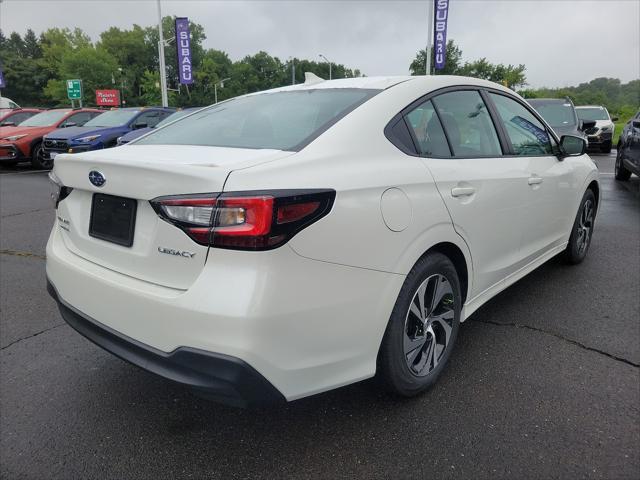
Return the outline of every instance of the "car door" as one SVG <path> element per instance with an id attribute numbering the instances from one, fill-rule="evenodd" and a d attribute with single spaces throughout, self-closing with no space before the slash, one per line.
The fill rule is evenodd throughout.
<path id="1" fill-rule="evenodd" d="M 464 89 L 445 92 L 434 97 L 419 107 L 424 118 L 418 119 L 416 113 L 409 113 L 406 118 L 423 156 L 423 160 L 435 179 L 437 187 L 447 207 L 455 229 L 468 245 L 472 256 L 474 276 L 471 297 L 476 296 L 500 282 L 507 276 L 515 271 L 522 262 L 519 250 L 521 231 L 525 218 L 528 170 L 526 159 L 504 157 L 502 151 L 502 144 L 481 94 L 476 89 Z"/>
<path id="2" fill-rule="evenodd" d="M 525 263 L 530 262 L 552 248 L 567 241 L 575 215 L 576 193 L 582 185 L 578 185 L 573 160 L 569 158 L 562 160 L 557 156 L 558 150 L 554 138 L 550 135 L 545 126 L 528 107 L 513 97 L 501 92 L 488 92 L 488 96 L 504 132 L 511 154 L 526 162 L 527 179 L 526 202 L 521 240 L 521 254 Z"/>

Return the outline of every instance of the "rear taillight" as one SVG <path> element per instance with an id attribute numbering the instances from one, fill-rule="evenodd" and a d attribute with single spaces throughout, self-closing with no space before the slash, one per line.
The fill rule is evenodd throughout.
<path id="1" fill-rule="evenodd" d="M 249 250 L 268 250 L 284 244 L 298 232 L 329 213 L 336 195 L 334 190 L 276 190 L 271 191 L 169 196 L 157 198 L 151 201 L 151 205 L 161 218 L 179 227 L 197 243 L 222 248 Z"/>

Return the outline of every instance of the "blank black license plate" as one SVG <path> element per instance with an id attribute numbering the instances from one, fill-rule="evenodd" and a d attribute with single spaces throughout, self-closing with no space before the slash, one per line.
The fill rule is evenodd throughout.
<path id="1" fill-rule="evenodd" d="M 133 199 L 95 193 L 93 196 L 89 232 L 90 236 L 121 245 L 128 247 L 132 247 L 134 236 L 136 211 L 137 209 L 137 201 Z"/>

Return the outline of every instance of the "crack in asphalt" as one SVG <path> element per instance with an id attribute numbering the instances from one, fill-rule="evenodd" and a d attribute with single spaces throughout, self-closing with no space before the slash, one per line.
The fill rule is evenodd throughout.
<path id="1" fill-rule="evenodd" d="M 623 357 L 618 356 L 594 347 L 591 347 L 575 340 L 567 338 L 561 335 L 551 331 L 523 324 L 513 323 L 505 323 L 486 320 L 472 320 L 475 322 L 489 324 L 499 326 L 513 327 L 517 328 L 526 329 L 549 335 L 588 351 L 594 352 L 612 359 L 616 361 L 621 362 L 640 369 L 640 364 L 631 361 Z"/>
<path id="2" fill-rule="evenodd" d="M 36 209 L 23 212 L 11 213 L 12 214 L 1 215 L 0 218 L 6 218 L 27 214 L 34 213 L 52 210 L 49 208 L 44 208 L 40 209 Z"/>
<path id="3" fill-rule="evenodd" d="M 66 325 L 66 322 L 62 322 L 53 326 L 35 333 L 25 337 L 23 337 L 13 341 L 6 345 L 0 348 L 0 352 L 18 343 L 29 339 L 37 336 L 64 325 Z"/>
<path id="4" fill-rule="evenodd" d="M 46 256 L 30 252 L 19 251 L 15 250 L 7 249 L 1 249 L 0 254 L 5 255 L 9 255 L 23 257 L 32 258 L 36 258 L 44 260 L 46 259 Z"/>

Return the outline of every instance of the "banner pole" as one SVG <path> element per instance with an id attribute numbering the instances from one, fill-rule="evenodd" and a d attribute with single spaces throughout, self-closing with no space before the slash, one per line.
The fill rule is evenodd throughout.
<path id="1" fill-rule="evenodd" d="M 426 50 L 425 75 L 431 75 L 431 57 L 433 37 L 433 30 L 434 18 L 433 20 L 434 2 L 436 0 L 427 0 L 428 11 L 427 18 L 427 34 L 428 38 Z"/>
<path id="2" fill-rule="evenodd" d="M 157 0 L 158 22 L 158 28 L 159 40 L 158 44 L 160 77 L 161 99 L 163 107 L 168 107 L 168 99 L 166 79 L 166 70 L 164 54 L 164 41 L 162 23 L 162 17 L 160 0 Z"/>

